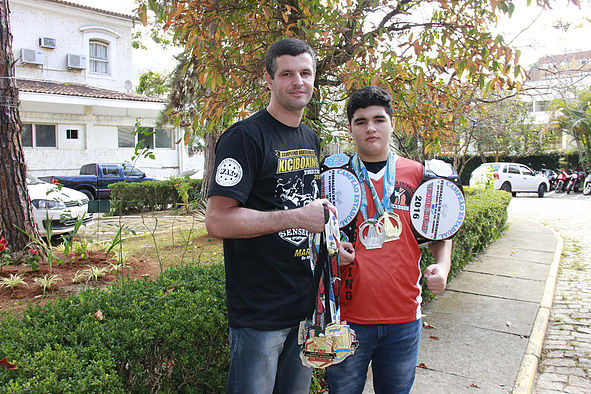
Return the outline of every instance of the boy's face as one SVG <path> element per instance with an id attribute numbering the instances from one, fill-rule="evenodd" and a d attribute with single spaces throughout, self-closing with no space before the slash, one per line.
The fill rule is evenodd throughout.
<path id="1" fill-rule="evenodd" d="M 358 108 L 355 112 L 348 127 L 356 145 L 358 155 L 363 161 L 374 162 L 388 160 L 389 144 L 393 131 L 394 124 L 384 108 L 385 107 L 373 105 L 366 108 Z"/>
<path id="2" fill-rule="evenodd" d="M 315 76 L 313 59 L 309 53 L 303 53 L 296 56 L 287 55 L 283 55 L 276 58 L 277 68 L 273 79 L 268 73 L 265 73 L 265 79 L 271 91 L 272 101 L 280 106 L 283 110 L 292 111 L 299 111 L 303 110 L 310 100 L 313 92 Z"/>

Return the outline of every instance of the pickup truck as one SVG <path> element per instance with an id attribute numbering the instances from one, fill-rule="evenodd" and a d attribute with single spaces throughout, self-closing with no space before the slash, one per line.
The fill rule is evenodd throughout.
<path id="1" fill-rule="evenodd" d="M 66 187 L 77 190 L 85 194 L 90 200 L 99 199 L 110 199 L 110 192 L 109 185 L 118 182 L 137 182 L 152 181 L 157 179 L 146 177 L 145 173 L 127 163 L 90 163 L 82 166 L 78 176 L 56 176 L 40 177 L 40 179 L 53 183 L 58 183 Z"/>

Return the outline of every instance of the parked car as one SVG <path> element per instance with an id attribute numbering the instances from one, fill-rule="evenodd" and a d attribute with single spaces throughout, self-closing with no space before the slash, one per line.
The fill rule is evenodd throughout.
<path id="1" fill-rule="evenodd" d="M 46 236 L 48 223 L 50 220 L 53 234 L 61 234 L 69 232 L 74 229 L 76 220 L 83 217 L 83 221 L 84 225 L 91 223 L 93 219 L 93 215 L 88 213 L 88 199 L 85 194 L 66 187 L 62 187 L 42 181 L 30 175 L 27 175 L 27 186 L 33 209 L 33 219 L 41 235 Z"/>
<path id="2" fill-rule="evenodd" d="M 542 174 L 536 172 L 527 166 L 519 163 L 512 163 L 497 162 L 493 163 L 483 163 L 472 172 L 470 176 L 470 187 L 483 188 L 490 182 L 493 188 L 503 190 L 512 193 L 513 197 L 518 192 L 534 192 L 538 194 L 538 197 L 542 198 L 545 192 L 549 190 L 549 180 Z"/>
<path id="3" fill-rule="evenodd" d="M 137 182 L 152 181 L 157 179 L 147 177 L 144 172 L 127 163 L 90 163 L 82 166 L 78 176 L 59 176 L 41 177 L 40 179 L 53 183 L 58 183 L 62 185 L 81 192 L 85 194 L 89 200 L 100 199 L 109 199 L 111 192 L 109 188 L 110 184 L 118 182 Z"/>

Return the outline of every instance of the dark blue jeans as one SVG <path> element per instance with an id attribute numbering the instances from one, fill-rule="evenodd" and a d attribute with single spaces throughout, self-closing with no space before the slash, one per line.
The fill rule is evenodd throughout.
<path id="1" fill-rule="evenodd" d="M 330 367 L 326 369 L 329 388 L 331 394 L 361 394 L 365 385 L 369 363 L 372 362 L 373 384 L 376 394 L 395 393 L 407 393 L 411 390 L 415 376 L 422 325 L 422 319 L 413 322 L 387 325 L 364 325 L 349 323 L 351 328 L 355 331 L 359 346 L 355 353 L 339 364 Z"/>
<path id="2" fill-rule="evenodd" d="M 308 394 L 313 369 L 303 366 L 300 357 L 300 348 L 297 343 L 298 327 L 274 331 L 260 331 L 248 328 L 230 328 L 230 353 L 231 361 L 228 375 L 227 388 L 227 393 L 254 394 L 289 393 Z"/>

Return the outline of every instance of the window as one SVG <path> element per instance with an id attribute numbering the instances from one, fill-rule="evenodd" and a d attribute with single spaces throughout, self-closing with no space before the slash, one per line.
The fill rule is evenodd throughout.
<path id="1" fill-rule="evenodd" d="M 123 165 L 123 172 L 125 177 L 144 177 L 145 175 L 142 171 L 132 166 Z"/>
<path id="2" fill-rule="evenodd" d="M 171 130 L 164 130 L 160 129 L 160 130 L 157 129 L 155 133 L 155 147 L 158 148 L 167 148 L 171 149 L 172 147 L 172 134 Z"/>
<path id="3" fill-rule="evenodd" d="M 135 136 L 133 135 L 134 127 L 118 127 L 118 147 L 123 148 L 135 148 Z"/>
<path id="4" fill-rule="evenodd" d="M 143 148 L 151 149 L 158 148 L 166 148 L 171 149 L 173 148 L 172 137 L 172 130 L 168 129 L 155 129 L 150 127 L 142 128 L 144 131 L 134 134 L 135 131 L 133 127 L 118 127 L 118 147 L 123 148 L 134 148 L 136 145 L 136 134 L 137 136 L 137 142 L 143 142 Z"/>
<path id="5" fill-rule="evenodd" d="M 21 135 L 21 142 L 24 147 L 56 147 L 56 125 L 32 124 L 23 124 Z"/>
<path id="6" fill-rule="evenodd" d="M 71 140 L 77 140 L 78 138 L 78 130 L 76 129 L 67 129 L 66 132 L 66 139 Z"/>
<path id="7" fill-rule="evenodd" d="M 101 41 L 91 40 L 89 44 L 89 68 L 90 72 L 105 74 L 109 73 L 108 45 Z"/>
<path id="8" fill-rule="evenodd" d="M 154 142 L 153 129 L 149 127 L 149 130 L 138 133 L 137 138 L 138 136 L 138 144 L 143 141 L 143 148 L 148 149 L 153 149 L 154 147 Z"/>
<path id="9" fill-rule="evenodd" d="M 524 166 L 520 166 L 521 171 L 523 175 L 532 176 L 534 176 L 534 174 L 529 168 Z"/>
<path id="10" fill-rule="evenodd" d="M 104 177 L 117 177 L 120 175 L 119 172 L 119 166 L 117 165 L 103 165 L 102 168 L 102 173 Z"/>
<path id="11" fill-rule="evenodd" d="M 549 108 L 551 101 L 545 100 L 547 101 L 540 101 L 536 102 L 537 110 L 538 112 L 543 111 L 547 111 Z"/>
<path id="12" fill-rule="evenodd" d="M 97 174 L 96 168 L 97 168 L 96 164 L 92 163 L 94 164 L 89 164 L 82 166 L 80 171 L 80 175 L 92 175 L 96 176 Z"/>
<path id="13" fill-rule="evenodd" d="M 511 164 L 510 166 L 509 164 L 509 173 L 514 174 L 520 174 L 520 172 L 518 166 L 516 165 Z"/>

